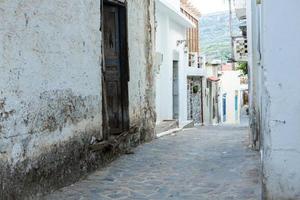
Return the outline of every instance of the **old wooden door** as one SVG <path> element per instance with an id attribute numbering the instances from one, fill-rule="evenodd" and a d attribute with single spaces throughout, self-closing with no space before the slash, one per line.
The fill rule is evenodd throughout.
<path id="1" fill-rule="evenodd" d="M 120 21 L 120 10 L 118 6 L 110 5 L 104 5 L 103 13 L 104 13 L 103 19 L 104 27 L 104 45 L 105 67 L 105 79 L 106 89 L 107 111 L 108 113 L 110 130 L 112 134 L 121 133 L 126 127 L 125 121 L 126 109 L 126 97 L 127 91 L 124 91 L 127 89 L 126 85 L 127 83 L 123 77 L 122 73 L 127 73 L 124 70 L 124 54 L 122 50 L 124 45 L 125 35 L 123 34 L 124 30 L 123 26 L 120 26 L 125 23 Z"/>

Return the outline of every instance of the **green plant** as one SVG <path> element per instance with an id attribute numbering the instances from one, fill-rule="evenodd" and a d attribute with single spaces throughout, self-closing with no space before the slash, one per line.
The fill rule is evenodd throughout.
<path id="1" fill-rule="evenodd" d="M 242 71 L 243 75 L 247 75 L 248 73 L 248 62 L 244 61 L 245 62 L 239 62 L 238 65 L 237 70 L 238 70 Z"/>
<path id="2" fill-rule="evenodd" d="M 199 89 L 199 86 L 198 85 L 194 85 L 192 89 L 194 94 L 197 93 L 198 93 Z"/>

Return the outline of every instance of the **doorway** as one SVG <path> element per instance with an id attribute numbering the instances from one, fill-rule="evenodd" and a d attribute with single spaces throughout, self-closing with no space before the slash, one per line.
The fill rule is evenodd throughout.
<path id="1" fill-rule="evenodd" d="M 104 1 L 103 6 L 103 31 L 104 63 L 103 67 L 104 79 L 104 91 L 103 99 L 105 97 L 107 117 L 108 118 L 109 134 L 119 134 L 129 129 L 128 97 L 128 87 L 129 75 L 128 60 L 127 43 L 126 6 L 119 3 L 112 3 L 112 1 Z"/>
<path id="2" fill-rule="evenodd" d="M 173 119 L 179 119 L 179 85 L 178 72 L 178 68 L 179 62 L 177 61 L 173 61 Z"/>

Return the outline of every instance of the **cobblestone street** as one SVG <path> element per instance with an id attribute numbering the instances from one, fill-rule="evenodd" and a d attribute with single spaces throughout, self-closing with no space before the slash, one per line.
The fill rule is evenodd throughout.
<path id="1" fill-rule="evenodd" d="M 259 157 L 258 152 L 251 151 L 248 147 L 248 129 L 241 127 L 220 126 L 218 127 L 205 127 L 188 129 L 156 140 L 150 143 L 142 145 L 134 150 L 134 154 L 123 156 L 106 168 L 89 175 L 86 179 L 47 196 L 45 199 L 50 200 L 62 199 L 67 200 L 101 199 L 106 200 L 114 199 L 147 200 L 185 199 L 204 200 L 260 200 Z"/>

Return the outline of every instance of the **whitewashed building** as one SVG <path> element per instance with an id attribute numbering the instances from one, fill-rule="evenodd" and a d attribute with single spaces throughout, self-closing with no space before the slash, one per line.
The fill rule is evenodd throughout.
<path id="1" fill-rule="evenodd" d="M 188 46 L 186 38 L 186 34 L 187 28 L 195 27 L 195 24 L 186 17 L 180 10 L 180 0 L 156 0 L 156 24 L 157 28 L 156 33 L 156 52 L 158 63 L 157 61 L 156 80 L 156 102 L 157 124 L 158 124 L 165 120 L 178 120 L 180 126 L 188 123 L 187 116 L 187 79 L 188 55 Z"/>
<path id="2" fill-rule="evenodd" d="M 204 92 L 205 96 L 204 97 L 204 124 L 207 125 L 215 125 L 219 124 L 221 119 L 220 112 L 221 103 L 220 98 L 220 78 L 219 78 L 221 66 L 221 60 L 214 60 L 210 63 L 206 64 L 205 69 L 205 76 L 206 78 L 204 84 L 205 89 Z"/>
<path id="3" fill-rule="evenodd" d="M 252 142 L 253 147 L 261 150 L 262 165 L 263 195 L 263 199 L 269 200 L 274 199 L 286 200 L 291 199 L 300 199 L 300 126 L 299 121 L 300 103 L 300 88 L 299 84 L 300 64 L 300 39 L 298 36 L 300 29 L 300 15 L 299 10 L 300 4 L 300 0 L 276 0 L 272 1 L 264 0 L 250 0 L 245 2 L 247 3 L 247 26 L 249 55 L 250 105 Z"/>
<path id="4" fill-rule="evenodd" d="M 238 71 L 233 70 L 232 64 L 222 65 L 221 72 L 222 74 L 220 78 L 220 102 L 221 104 L 220 109 L 221 123 L 226 124 L 239 124 L 240 122 L 240 111 L 241 91 L 240 76 L 240 72 Z"/>

